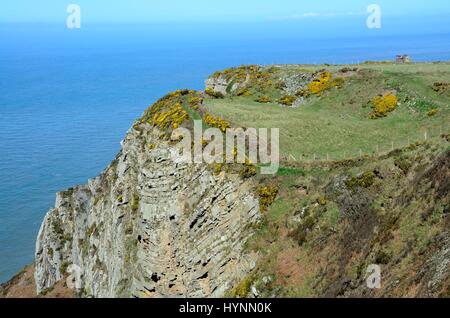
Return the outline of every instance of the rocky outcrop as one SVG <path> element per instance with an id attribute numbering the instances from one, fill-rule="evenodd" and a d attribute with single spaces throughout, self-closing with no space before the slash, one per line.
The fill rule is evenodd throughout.
<path id="1" fill-rule="evenodd" d="M 38 293 L 50 287 L 67 275 L 67 269 L 73 264 L 79 267 L 81 276 L 80 296 L 107 297 L 219 297 L 242 280 L 254 268 L 257 256 L 243 252 L 243 245 L 251 233 L 251 227 L 259 221 L 259 204 L 252 180 L 243 180 L 237 175 L 224 173 L 216 174 L 206 164 L 181 164 L 173 162 L 170 155 L 173 144 L 170 140 L 159 139 L 160 131 L 147 123 L 133 125 L 122 143 L 122 149 L 113 162 L 100 176 L 83 185 L 58 193 L 55 205 L 47 214 L 39 232 L 36 247 L 35 278 Z"/>
<path id="2" fill-rule="evenodd" d="M 250 74 L 246 74 L 244 80 L 236 80 L 236 78 L 223 75 L 212 76 L 207 79 L 205 83 L 206 89 L 210 89 L 215 92 L 221 94 L 225 96 L 234 93 L 240 89 L 245 87 L 249 84 L 250 80 Z"/>
<path id="3" fill-rule="evenodd" d="M 283 91 L 286 93 L 290 95 L 296 95 L 299 90 L 302 89 L 307 89 L 308 85 L 314 78 L 314 77 L 311 73 L 305 72 L 301 72 L 303 73 L 294 74 L 286 77 L 282 79 L 284 84 Z"/>
<path id="4" fill-rule="evenodd" d="M 266 95 L 270 92 L 276 92 L 285 97 L 295 98 L 292 102 L 281 102 L 280 106 L 298 107 L 304 104 L 306 101 L 305 97 L 300 95 L 299 92 L 308 90 L 308 85 L 313 79 L 317 78 L 320 73 L 313 73 L 305 71 L 297 72 L 293 73 L 289 72 L 283 72 L 283 66 L 264 66 L 251 65 L 247 66 L 242 66 L 221 71 L 215 73 L 206 80 L 205 84 L 207 93 L 212 96 L 221 98 L 225 96 L 231 97 L 236 96 L 259 96 L 260 101 L 262 96 L 266 97 L 261 99 L 266 100 L 271 99 Z"/>

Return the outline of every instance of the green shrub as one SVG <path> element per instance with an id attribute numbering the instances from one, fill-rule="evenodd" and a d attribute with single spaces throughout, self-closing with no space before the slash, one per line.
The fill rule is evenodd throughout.
<path id="1" fill-rule="evenodd" d="M 61 220 L 59 218 L 55 218 L 52 223 L 52 228 L 55 233 L 59 235 L 63 235 L 64 233 L 63 226 Z"/>
<path id="2" fill-rule="evenodd" d="M 139 208 L 140 203 L 140 199 L 138 195 L 135 193 L 134 192 L 132 199 L 131 206 L 132 212 L 136 212 Z"/>
<path id="3" fill-rule="evenodd" d="M 273 185 L 268 185 L 264 186 L 259 186 L 258 188 L 258 192 L 260 200 L 260 207 L 261 211 L 266 211 L 272 204 L 275 200 L 278 194 L 279 189 L 277 186 Z"/>
<path id="4" fill-rule="evenodd" d="M 274 87 L 279 90 L 281 90 L 285 88 L 286 88 L 286 83 L 280 80 L 278 81 L 274 84 Z"/>
<path id="5" fill-rule="evenodd" d="M 251 92 L 246 88 L 241 88 L 237 90 L 236 95 L 239 96 L 250 96 L 251 94 Z"/>
<path id="6" fill-rule="evenodd" d="M 242 281 L 231 291 L 230 296 L 232 298 L 243 298 L 247 297 L 250 291 L 254 279 L 253 275 L 249 275 Z"/>
<path id="7" fill-rule="evenodd" d="M 329 83 L 329 87 L 339 88 L 337 89 L 339 89 L 343 87 L 345 83 L 345 79 L 341 77 L 337 77 L 330 81 Z"/>
<path id="8" fill-rule="evenodd" d="M 193 95 L 195 96 L 190 96 L 188 99 L 188 103 L 190 107 L 194 109 L 198 109 L 198 108 L 203 102 L 203 98 Z"/>
<path id="9" fill-rule="evenodd" d="M 429 117 L 431 117 L 437 114 L 439 110 L 437 109 L 434 109 L 430 110 L 427 114 Z"/>
<path id="10" fill-rule="evenodd" d="M 214 176 L 215 175 L 219 175 L 222 171 L 225 165 L 224 163 L 214 163 L 212 166 Z"/>
<path id="11" fill-rule="evenodd" d="M 310 96 L 311 94 L 311 93 L 308 89 L 302 88 L 303 89 L 299 89 L 296 93 L 296 96 L 302 97 L 306 97 L 305 98 Z"/>
<path id="12" fill-rule="evenodd" d="M 67 269 L 70 264 L 68 263 L 70 262 L 65 261 L 61 263 L 59 270 L 61 275 L 65 275 Z"/>
<path id="13" fill-rule="evenodd" d="M 375 256 L 375 261 L 377 264 L 381 264 L 383 265 L 388 264 L 392 256 L 387 252 L 383 250 L 378 250 Z"/>
<path id="14" fill-rule="evenodd" d="M 322 206 L 325 206 L 327 203 L 327 201 L 325 197 L 323 196 L 319 196 L 321 197 L 317 198 L 317 203 Z"/>
<path id="15" fill-rule="evenodd" d="M 419 100 L 415 100 L 412 106 L 413 107 L 417 110 L 421 112 L 425 112 L 428 113 L 433 111 L 436 110 L 432 115 L 433 115 L 436 113 L 437 113 L 438 106 L 432 102 L 422 99 L 417 99 Z"/>
<path id="16" fill-rule="evenodd" d="M 257 173 L 257 169 L 254 165 L 247 161 L 244 163 L 242 168 L 239 173 L 241 177 L 245 179 L 248 178 L 255 176 Z"/>
<path id="17" fill-rule="evenodd" d="M 257 102 L 260 103 L 272 103 L 273 101 L 270 97 L 266 96 L 262 96 L 254 100 Z"/>
<path id="18" fill-rule="evenodd" d="M 305 217 L 295 230 L 288 235 L 295 240 L 298 244 L 300 246 L 301 246 L 306 242 L 307 238 L 307 234 L 312 230 L 316 223 L 316 221 L 314 217 L 310 215 Z"/>
<path id="19" fill-rule="evenodd" d="M 345 182 L 347 187 L 350 189 L 354 189 L 358 187 L 364 188 L 368 188 L 373 185 L 374 182 L 376 178 L 376 176 L 375 172 L 371 171 L 363 173 L 361 176 L 351 178 Z"/>
<path id="20" fill-rule="evenodd" d="M 394 165 L 404 172 L 404 174 L 407 174 L 412 166 L 412 162 L 407 158 L 402 157 L 400 158 L 396 158 L 394 161 Z"/>
<path id="21" fill-rule="evenodd" d="M 210 96 L 217 99 L 222 99 L 224 98 L 224 94 L 220 92 L 215 91 L 211 88 L 206 88 L 205 93 Z"/>
<path id="22" fill-rule="evenodd" d="M 292 106 L 296 100 L 297 98 L 296 96 L 288 95 L 286 95 L 279 99 L 278 102 L 283 105 L 290 106 Z"/>

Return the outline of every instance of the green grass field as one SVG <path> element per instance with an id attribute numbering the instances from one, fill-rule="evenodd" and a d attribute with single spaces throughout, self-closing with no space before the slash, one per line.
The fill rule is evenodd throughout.
<path id="1" fill-rule="evenodd" d="M 359 71 L 351 76 L 347 76 L 344 86 L 339 89 L 334 88 L 326 91 L 321 97 L 314 96 L 306 98 L 306 103 L 297 108 L 283 107 L 276 103 L 262 104 L 254 101 L 255 96 L 241 97 L 234 96 L 221 99 L 206 99 L 205 106 L 208 111 L 224 118 L 236 126 L 270 128 L 280 128 L 280 147 L 283 158 L 301 160 L 320 159 L 339 159 L 357 157 L 361 153 L 366 154 L 389 151 L 392 147 L 392 142 L 395 148 L 407 145 L 412 142 L 425 139 L 425 130 L 428 138 L 449 131 L 448 126 L 450 115 L 450 97 L 448 92 L 441 94 L 434 91 L 432 87 L 435 82 L 448 82 L 450 78 L 450 63 L 418 63 L 401 65 L 393 64 L 366 64 L 347 66 L 343 65 L 335 66 L 281 66 L 283 74 L 293 74 L 300 72 L 326 69 L 333 74 L 344 67 L 358 67 Z M 399 104 L 396 110 L 390 113 L 386 117 L 374 120 L 368 116 L 371 111 L 370 99 L 388 90 L 395 91 L 399 100 Z M 428 116 L 428 112 L 433 109 L 439 110 L 433 117 Z"/>

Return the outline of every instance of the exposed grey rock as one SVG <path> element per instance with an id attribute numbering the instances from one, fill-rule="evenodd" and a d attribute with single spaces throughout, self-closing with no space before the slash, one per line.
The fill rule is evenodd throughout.
<path id="1" fill-rule="evenodd" d="M 113 162 L 100 176 L 83 185 L 57 194 L 55 207 L 48 212 L 40 229 L 36 245 L 36 270 L 35 275 L 38 294 L 63 278 L 65 269 L 70 264 L 77 264 L 82 270 L 82 296 L 107 297 L 220 297 L 230 288 L 238 283 L 254 268 L 257 256 L 243 253 L 243 245 L 251 233 L 251 226 L 259 221 L 259 205 L 257 196 L 253 192 L 253 180 L 243 180 L 236 175 L 222 173 L 214 175 L 207 165 L 200 164 L 192 165 L 175 163 L 170 159 L 171 142 L 158 139 L 160 132 L 148 124 L 142 124 L 130 130 L 122 144 L 122 149 Z"/>
<path id="2" fill-rule="evenodd" d="M 432 255 L 427 261 L 424 265 L 419 273 L 419 277 L 423 276 L 427 282 L 426 289 L 421 292 L 427 296 L 431 295 L 437 291 L 441 286 L 441 285 L 449 275 L 450 259 L 450 240 L 449 231 L 441 234 L 440 242 L 441 248 Z"/>
<path id="3" fill-rule="evenodd" d="M 246 79 L 243 81 L 237 81 L 235 82 L 233 78 L 227 80 L 226 76 L 222 75 L 215 77 L 210 77 L 206 80 L 205 85 L 207 89 L 211 89 L 216 92 L 223 94 L 225 96 L 231 94 L 235 92 L 239 89 L 247 86 L 250 80 L 250 76 L 248 73 Z"/>
<path id="4" fill-rule="evenodd" d="M 284 86 L 283 90 L 289 95 L 294 95 L 301 89 L 307 88 L 308 84 L 312 81 L 313 77 L 314 76 L 310 73 L 297 73 L 297 74 L 287 77 L 283 79 Z"/>
<path id="5" fill-rule="evenodd" d="M 296 108 L 302 106 L 306 102 L 304 97 L 300 97 L 296 99 L 292 106 L 294 108 Z"/>

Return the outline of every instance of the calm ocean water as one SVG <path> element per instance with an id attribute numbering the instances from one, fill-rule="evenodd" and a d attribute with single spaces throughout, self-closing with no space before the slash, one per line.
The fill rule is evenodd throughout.
<path id="1" fill-rule="evenodd" d="M 180 88 L 201 89 L 207 76 L 218 69 L 243 64 L 302 63 L 349 63 L 366 60 L 389 59 L 400 53 L 409 53 L 417 61 L 450 59 L 450 33 L 435 34 L 429 33 L 418 36 L 392 35 L 376 36 L 361 34 L 315 38 L 303 36 L 301 32 L 265 32 L 257 29 L 244 31 L 219 25 L 214 31 L 206 32 L 199 27 L 195 29 L 151 26 L 122 28 L 116 27 L 84 27 L 80 30 L 66 30 L 62 25 L 0 25 L 0 282 L 7 280 L 22 267 L 33 260 L 36 235 L 44 215 L 54 203 L 56 192 L 74 185 L 83 183 L 99 174 L 112 160 L 119 149 L 119 143 L 134 120 L 156 99 L 169 91 Z"/>

